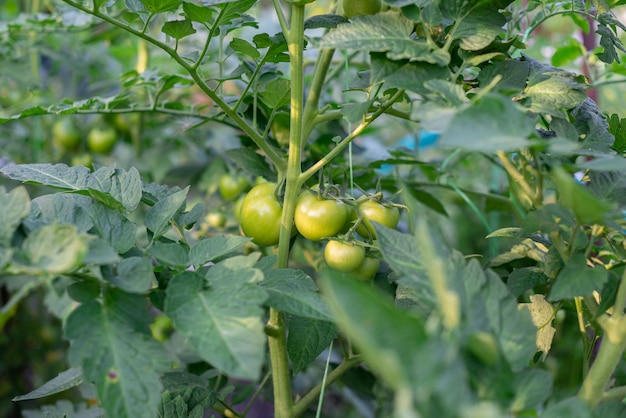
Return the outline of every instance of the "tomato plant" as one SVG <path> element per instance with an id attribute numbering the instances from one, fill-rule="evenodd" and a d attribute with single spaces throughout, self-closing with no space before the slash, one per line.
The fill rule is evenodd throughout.
<path id="1" fill-rule="evenodd" d="M 219 191 L 221 195 L 225 200 L 229 201 L 234 200 L 238 197 L 249 188 L 249 182 L 244 176 L 240 176 L 226 173 L 220 177 L 219 182 Z"/>
<path id="2" fill-rule="evenodd" d="M 623 2 L 342 0 L 99 1 L 53 0 L 44 2 L 0 1 L 0 174 L 0 353 L 0 416 L 103 416 L 129 418 L 224 416 L 325 417 L 626 417 L 626 314 L 626 236 L 623 229 L 626 206 L 626 117 L 619 114 L 625 93 Z M 62 118 L 87 134 L 85 148 L 68 135 L 69 152 L 59 152 Z M 306 184 L 332 184 L 332 193 L 309 193 Z M 232 210 L 237 223 L 222 220 Z"/>
<path id="3" fill-rule="evenodd" d="M 379 258 L 366 255 L 361 265 L 354 270 L 354 276 L 362 280 L 370 280 L 374 278 L 378 271 L 380 267 L 380 260 Z"/>
<path id="4" fill-rule="evenodd" d="M 324 259 L 327 265 L 334 270 L 341 272 L 353 272 L 363 265 L 365 258 L 365 249 L 361 246 L 357 244 L 349 242 L 344 242 L 336 240 L 329 240 L 324 249 Z"/>
<path id="5" fill-rule="evenodd" d="M 101 154 L 109 154 L 113 149 L 117 141 L 117 133 L 114 128 L 109 126 L 103 127 L 96 126 L 89 131 L 87 137 L 87 146 L 90 151 Z"/>
<path id="6" fill-rule="evenodd" d="M 357 210 L 362 221 L 357 225 L 356 230 L 360 235 L 366 238 L 376 238 L 376 234 L 371 222 L 376 222 L 384 226 L 391 228 L 395 228 L 399 222 L 400 214 L 399 210 L 397 207 L 382 203 L 373 199 L 366 199 L 357 204 Z"/>
<path id="7" fill-rule="evenodd" d="M 61 118 L 54 122 L 52 129 L 53 139 L 54 144 L 67 151 L 73 151 L 81 144 L 81 134 L 73 121 L 68 118 Z"/>
<path id="8" fill-rule="evenodd" d="M 300 195 L 296 203 L 294 218 L 295 225 L 299 233 L 306 238 L 313 241 L 317 241 L 334 236 L 343 230 L 348 218 L 348 210 L 346 205 L 340 201 L 333 199 L 324 199 L 316 193 L 305 190 Z"/>
<path id="9" fill-rule="evenodd" d="M 242 230 L 245 235 L 252 238 L 254 243 L 261 246 L 272 246 L 277 244 L 279 240 L 280 225 L 282 213 L 282 207 L 281 202 L 275 197 L 276 189 L 276 183 L 267 182 L 259 184 L 251 189 L 247 194 L 243 200 L 239 212 L 240 221 Z"/>
<path id="10" fill-rule="evenodd" d="M 344 13 L 346 17 L 351 18 L 359 16 L 370 15 L 378 13 L 381 9 L 381 0 L 342 0 L 341 3 Z"/>

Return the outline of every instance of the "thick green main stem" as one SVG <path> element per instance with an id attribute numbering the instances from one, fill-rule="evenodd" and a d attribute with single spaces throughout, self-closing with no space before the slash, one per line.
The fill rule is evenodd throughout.
<path id="1" fill-rule="evenodd" d="M 624 271 L 613 308 L 613 312 L 612 316 L 604 315 L 598 318 L 598 322 L 602 328 L 604 332 L 599 352 L 585 379 L 577 396 L 594 408 L 602 401 L 605 395 L 605 389 L 623 354 L 626 349 L 626 317 L 624 310 L 626 303 L 626 273 Z"/>
<path id="2" fill-rule="evenodd" d="M 284 179 L 286 183 L 276 268 L 284 268 L 288 267 L 289 249 L 295 204 L 300 187 L 301 161 L 301 150 L 303 127 L 304 83 L 303 76 L 304 22 L 304 5 L 293 4 L 291 14 L 291 27 L 286 35 L 290 57 L 291 86 L 290 137 L 287 167 Z M 288 360 L 286 344 L 286 327 L 284 315 L 272 308 L 267 326 L 274 331 L 268 334 L 268 341 L 272 371 L 274 394 L 275 418 L 291 418 L 293 414 L 293 400 L 291 388 L 291 377 Z"/>

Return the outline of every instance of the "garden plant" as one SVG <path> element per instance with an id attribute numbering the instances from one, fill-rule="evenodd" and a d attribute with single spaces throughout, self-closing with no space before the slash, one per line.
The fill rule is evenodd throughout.
<path id="1" fill-rule="evenodd" d="M 626 417 L 626 159 L 626 120 L 617 112 L 607 113 L 589 92 L 620 88 L 626 77 L 620 15 L 624 1 L 398 0 L 7 0 L 0 8 L 0 150 L 0 326 L 3 330 L 0 376 L 1 415 L 31 417 L 192 418 L 209 417 L 610 417 Z M 24 334 L 35 345 L 54 340 L 64 369 L 18 392 L 7 378 L 20 358 L 37 370 L 47 353 L 19 345 Z M 547 59 L 531 48 L 554 21 L 598 41 L 591 49 L 574 37 Z"/>

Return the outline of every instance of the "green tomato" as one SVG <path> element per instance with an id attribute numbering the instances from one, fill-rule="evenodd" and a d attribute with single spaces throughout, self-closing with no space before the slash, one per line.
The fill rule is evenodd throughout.
<path id="1" fill-rule="evenodd" d="M 249 188 L 249 183 L 247 179 L 243 176 L 229 174 L 227 173 L 220 177 L 218 186 L 220 194 L 225 200 L 229 201 L 234 200 L 238 197 Z"/>
<path id="2" fill-rule="evenodd" d="M 74 123 L 72 119 L 67 118 L 63 118 L 58 120 L 54 123 L 52 128 L 53 138 L 53 143 L 57 146 L 67 151 L 75 150 L 80 145 L 81 139 L 80 132 Z"/>
<path id="3" fill-rule="evenodd" d="M 363 262 L 352 274 L 357 278 L 363 280 L 369 280 L 373 279 L 377 272 L 380 266 L 380 259 L 373 257 L 366 256 Z"/>
<path id="4" fill-rule="evenodd" d="M 83 166 L 88 168 L 91 170 L 93 167 L 93 158 L 91 154 L 86 153 L 84 154 L 80 154 L 72 156 L 71 163 L 69 163 L 73 166 Z"/>
<path id="5" fill-rule="evenodd" d="M 106 154 L 110 153 L 113 149 L 117 141 L 117 134 L 115 129 L 111 127 L 94 127 L 89 131 L 87 138 L 87 145 L 90 151 L 97 153 Z"/>
<path id="6" fill-rule="evenodd" d="M 357 208 L 362 218 L 362 222 L 356 227 L 356 232 L 362 236 L 368 238 L 377 238 L 371 222 L 376 222 L 390 228 L 395 228 L 399 222 L 400 214 L 399 209 L 394 206 L 385 205 L 378 201 L 370 199 L 361 201 L 358 205 Z"/>
<path id="7" fill-rule="evenodd" d="M 348 215 L 347 206 L 341 202 L 333 199 L 323 199 L 308 190 L 304 190 L 300 195 L 296 204 L 294 216 L 294 223 L 299 233 L 306 238 L 312 241 L 319 241 L 326 237 L 331 237 L 341 232 L 348 219 Z"/>
<path id="8" fill-rule="evenodd" d="M 277 244 L 279 240 L 280 227 L 280 223 L 282 215 L 282 205 L 275 196 L 275 192 L 276 184 L 267 182 L 257 185 L 250 190 L 243 200 L 240 211 L 240 225 L 244 235 L 252 238 L 254 243 L 260 246 L 272 246 Z"/>
<path id="9" fill-rule="evenodd" d="M 234 202 L 233 206 L 233 210 L 234 216 L 237 222 L 241 224 L 241 208 L 246 195 L 242 195 Z"/>
<path id="10" fill-rule="evenodd" d="M 356 16 L 372 15 L 378 13 L 381 9 L 381 0 L 342 0 L 342 4 L 344 15 L 349 18 L 358 17 Z"/>
<path id="11" fill-rule="evenodd" d="M 225 226 L 227 219 L 226 215 L 224 213 L 217 211 L 213 212 L 209 212 L 205 217 L 205 222 L 210 226 L 214 228 L 222 228 Z"/>
<path id="12" fill-rule="evenodd" d="M 341 272 L 351 272 L 357 270 L 362 264 L 365 258 L 365 249 L 361 246 L 353 243 L 331 240 L 326 245 L 324 252 L 324 258 L 327 265 L 332 269 Z"/>

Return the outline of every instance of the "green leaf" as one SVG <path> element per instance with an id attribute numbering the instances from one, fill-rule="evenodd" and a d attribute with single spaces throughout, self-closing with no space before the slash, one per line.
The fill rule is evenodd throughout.
<path id="1" fill-rule="evenodd" d="M 590 296 L 594 290 L 600 291 L 609 278 L 607 270 L 602 266 L 588 267 L 584 256 L 577 253 L 568 259 L 563 268 L 559 273 L 548 297 L 549 301 L 554 301 L 582 296 Z"/>
<path id="2" fill-rule="evenodd" d="M 141 199 L 141 182 L 139 173 L 134 167 L 127 171 L 117 169 L 113 166 L 101 167 L 92 174 L 87 168 L 80 166 L 69 167 L 64 164 L 25 164 L 6 166 L 0 169 L 1 172 L 13 179 L 27 183 L 37 183 L 90 196 L 106 205 L 115 209 L 131 212 L 136 209 Z"/>
<path id="3" fill-rule="evenodd" d="M 554 116 L 561 117 L 564 109 L 573 109 L 587 99 L 586 90 L 587 86 L 574 74 L 552 67 L 531 62 L 531 70 L 526 87 L 522 92 L 515 100 L 520 102 L 532 112 L 549 114 Z"/>
<path id="4" fill-rule="evenodd" d="M 261 306 L 267 296 L 257 285 L 249 282 L 260 274 L 259 270 L 243 268 L 239 269 L 219 268 L 215 266 L 209 269 L 208 275 L 210 287 L 203 277 L 194 272 L 184 272 L 172 279 L 169 284 L 165 302 L 165 312 L 172 320 L 176 329 L 187 338 L 200 357 L 227 374 L 237 377 L 255 380 L 259 377 L 264 360 L 265 336 L 263 330 L 263 310 Z"/>
<path id="5" fill-rule="evenodd" d="M 260 52 L 256 48 L 256 47 L 251 44 L 247 41 L 243 39 L 234 37 L 228 46 L 234 51 L 241 53 L 246 56 L 250 57 L 256 60 L 260 57 Z"/>
<path id="6" fill-rule="evenodd" d="M 516 372 L 524 369 L 532 359 L 536 351 L 535 337 L 536 328 L 528 311 L 519 311 L 517 300 L 508 290 L 500 278 L 493 272 L 489 270 L 483 270 L 474 258 L 462 269 L 457 270 L 456 280 L 461 281 L 465 288 L 462 301 L 463 313 L 462 317 L 469 323 L 461 326 L 467 330 L 472 329 L 486 331 L 493 334 L 497 339 L 501 352 L 508 362 L 512 370 Z"/>
<path id="7" fill-rule="evenodd" d="M 73 300 L 79 303 L 84 303 L 95 299 L 100 296 L 101 290 L 101 284 L 99 281 L 91 280 L 80 280 L 73 283 L 66 288 L 68 296 Z"/>
<path id="8" fill-rule="evenodd" d="M 213 406 L 217 400 L 217 393 L 210 387 L 207 379 L 180 369 L 163 373 L 162 380 L 165 390 L 162 395 L 162 400 L 159 409 L 159 417 L 166 418 L 178 417 L 187 418 L 195 417 L 202 418 L 203 412 Z"/>
<path id="9" fill-rule="evenodd" d="M 5 188 L 0 185 L 0 208 L 3 208 L 0 212 L 0 247 L 9 247 L 11 243 L 14 234 L 17 228 L 25 217 L 29 214 L 31 206 L 30 198 L 26 189 L 21 186 L 7 192 Z"/>
<path id="10" fill-rule="evenodd" d="M 177 10 L 183 0 L 140 0 L 140 1 L 148 12 L 153 13 L 160 13 Z"/>
<path id="11" fill-rule="evenodd" d="M 51 224 L 42 227 L 29 234 L 24 241 L 21 248 L 16 254 L 15 261 L 13 267 L 21 272 L 33 274 L 47 273 L 52 274 L 61 274 L 73 271 L 80 266 L 88 250 L 87 237 L 77 231 L 76 227 L 72 225 L 64 225 Z"/>
<path id="12" fill-rule="evenodd" d="M 615 139 L 609 130 L 609 125 L 603 112 L 592 99 L 587 98 L 570 112 L 575 127 L 579 134 L 585 136 L 580 148 L 607 154 L 611 154 L 611 147 Z"/>
<path id="13" fill-rule="evenodd" d="M 547 370 L 535 369 L 528 369 L 515 376 L 514 385 L 515 397 L 508 409 L 515 414 L 520 413 L 525 410 L 535 409 L 541 406 L 550 396 L 552 391 L 553 381 L 551 373 Z"/>
<path id="14" fill-rule="evenodd" d="M 203 5 L 216 5 L 220 10 L 219 16 L 214 25 L 219 27 L 231 24 L 237 19 L 241 18 L 245 12 L 246 12 L 257 3 L 257 0 L 236 0 L 232 1 L 228 0 L 202 0 Z"/>
<path id="15" fill-rule="evenodd" d="M 626 51 L 619 38 L 612 30 L 605 26 L 599 25 L 596 32 L 600 37 L 600 45 L 603 49 L 601 53 L 598 54 L 598 58 L 605 63 L 610 64 L 613 62 L 620 62 L 618 51 L 619 49 L 622 53 Z"/>
<path id="16" fill-rule="evenodd" d="M 291 100 L 291 85 L 290 81 L 282 78 L 280 78 L 270 82 L 266 85 L 264 90 L 259 96 L 262 102 L 270 109 L 277 110 L 290 104 Z"/>
<path id="17" fill-rule="evenodd" d="M 39 410 L 27 409 L 22 410 L 23 418 L 105 418 L 105 412 L 103 409 L 94 406 L 90 407 L 85 403 L 74 403 L 68 400 L 60 400 L 53 404 L 41 406 Z"/>
<path id="18" fill-rule="evenodd" d="M 414 365 L 416 352 L 426 339 L 424 325 L 419 319 L 397 309 L 387 298 L 382 296 L 373 288 L 349 278 L 326 271 L 320 282 L 321 288 L 330 301 L 331 309 L 335 315 L 340 329 L 350 337 L 364 357 L 370 368 L 377 374 L 394 390 L 407 389 L 411 384 L 411 369 Z"/>
<path id="19" fill-rule="evenodd" d="M 138 206 L 142 198 L 141 190 L 142 184 L 139 172 L 136 168 L 132 167 L 127 171 L 110 166 L 111 167 L 101 167 L 93 173 L 93 180 L 89 182 L 89 190 L 95 190 L 109 195 L 117 202 L 119 202 L 127 213 L 133 212 Z M 108 206 L 114 208 L 113 204 Z"/>
<path id="20" fill-rule="evenodd" d="M 214 10 L 208 7 L 199 5 L 184 0 L 183 5 L 183 10 L 185 15 L 189 20 L 202 23 L 209 23 L 212 19 L 213 14 Z"/>
<path id="21" fill-rule="evenodd" d="M 500 78 L 496 85 L 497 89 L 504 92 L 512 92 L 519 93 L 525 88 L 530 71 L 530 65 L 527 61 L 513 60 L 507 60 L 503 61 L 497 61 L 487 66 L 479 73 L 478 78 L 479 82 L 483 85 L 488 85 L 496 76 Z"/>
<path id="22" fill-rule="evenodd" d="M 387 59 L 396 60 L 423 61 L 433 64 L 446 65 L 449 61 L 449 55 L 446 57 L 431 53 L 431 48 L 426 42 L 414 39 L 411 35 L 415 24 L 397 12 L 389 11 L 370 16 L 357 17 L 348 23 L 338 25 L 336 29 L 330 31 L 315 45 L 319 48 L 347 49 L 352 50 L 374 52 L 385 52 Z"/>
<path id="23" fill-rule="evenodd" d="M 13 401 L 19 401 L 37 399 L 59 393 L 79 385 L 84 381 L 81 368 L 71 368 L 58 374 L 59 375 L 36 389 L 24 395 L 17 396 L 11 399 Z"/>
<path id="24" fill-rule="evenodd" d="M 562 67 L 574 61 L 580 57 L 585 56 L 586 52 L 585 48 L 579 41 L 574 38 L 569 38 L 564 46 L 558 47 L 552 56 L 551 60 L 551 64 L 557 67 Z"/>
<path id="25" fill-rule="evenodd" d="M 372 100 L 358 103 L 349 103 L 342 105 L 341 112 L 346 120 L 351 123 L 355 124 L 363 120 L 365 116 L 368 112 L 374 100 L 373 98 Z"/>
<path id="26" fill-rule="evenodd" d="M 92 204 L 92 200 L 88 197 L 77 195 L 61 193 L 54 193 L 40 196 L 32 200 L 30 214 L 23 220 L 23 224 L 26 230 L 32 231 L 46 225 L 55 223 L 60 224 L 70 224 L 75 225 L 80 232 L 89 232 L 93 227 L 93 223 L 88 215 L 87 211 Z"/>
<path id="27" fill-rule="evenodd" d="M 196 30 L 193 28 L 192 21 L 188 19 L 180 20 L 169 21 L 163 24 L 162 29 L 161 27 L 162 32 L 171 37 L 178 40 L 196 33 Z"/>
<path id="28" fill-rule="evenodd" d="M 436 212 L 441 214 L 445 216 L 449 216 L 442 202 L 433 195 L 420 189 L 414 188 L 407 189 L 412 197 L 424 205 L 432 209 Z"/>
<path id="29" fill-rule="evenodd" d="M 71 343 L 69 351 L 69 362 L 74 367 L 82 367 L 85 380 L 95 383 L 98 399 L 109 416 L 121 418 L 153 418 L 156 414 L 162 388 L 158 373 L 169 366 L 168 354 L 160 344 L 151 337 L 148 325 L 152 319 L 143 297 L 125 293 L 118 290 L 109 290 L 105 293 L 103 302 L 93 301 L 78 306 L 68 317 L 65 326 L 65 336 Z"/>
<path id="30" fill-rule="evenodd" d="M 214 261 L 221 257 L 232 253 L 244 247 L 251 239 L 247 237 L 232 235 L 228 235 L 224 236 L 215 236 L 198 241 L 191 249 L 189 253 L 189 260 L 191 265 L 200 266 L 210 261 Z"/>
<path id="31" fill-rule="evenodd" d="M 181 208 L 184 204 L 189 188 L 189 186 L 184 189 L 174 193 L 158 201 L 150 208 L 146 214 L 145 221 L 146 227 L 153 233 L 152 240 L 154 241 L 166 233 L 170 226 L 170 222 L 174 216 Z"/>
<path id="32" fill-rule="evenodd" d="M 24 164 L 20 165 L 8 165 L 0 168 L 0 172 L 6 175 L 12 179 L 28 183 L 37 183 L 66 190 L 84 190 L 87 178 L 91 176 L 90 170 L 82 166 L 69 167 L 64 164 Z"/>
<path id="33" fill-rule="evenodd" d="M 430 312 L 436 305 L 435 299 L 431 284 L 425 269 L 422 263 L 423 259 L 418 241 L 414 236 L 392 229 L 383 227 L 375 223 L 375 229 L 377 236 L 380 250 L 384 260 L 388 263 L 391 269 L 400 276 L 397 280 L 398 284 L 405 285 L 415 290 L 415 301 L 423 312 Z"/>
<path id="34" fill-rule="evenodd" d="M 99 203 L 95 203 L 87 208 L 87 212 L 93 223 L 93 229 L 92 233 L 95 233 L 105 241 L 120 254 L 127 252 L 135 245 L 137 226 L 117 211 L 111 209 Z"/>
<path id="35" fill-rule="evenodd" d="M 288 326 L 289 330 L 287 340 L 287 351 L 292 364 L 292 373 L 294 376 L 303 370 L 321 354 L 338 335 L 338 331 L 334 324 L 330 322 L 296 316 L 288 316 Z"/>
<path id="36" fill-rule="evenodd" d="M 506 97 L 494 95 L 488 95 L 472 102 L 462 110 L 456 113 L 447 129 L 440 136 L 438 144 L 443 147 L 450 147 L 490 153 L 497 151 L 505 151 L 519 149 L 528 145 L 528 137 L 534 130 L 534 122 L 512 102 Z"/>
<path id="37" fill-rule="evenodd" d="M 304 29 L 306 30 L 323 28 L 327 29 L 334 28 L 338 25 L 342 23 L 346 23 L 349 21 L 346 17 L 335 14 L 324 14 L 320 15 L 315 15 L 310 17 L 305 20 L 304 25 Z"/>
<path id="38" fill-rule="evenodd" d="M 612 149 L 616 151 L 618 154 L 622 154 L 626 152 L 626 118 L 622 118 L 617 114 L 613 113 L 608 119 L 609 131 L 614 137 L 614 142 L 612 145 Z"/>
<path id="39" fill-rule="evenodd" d="M 173 219 L 176 224 L 186 229 L 190 229 L 202 216 L 205 212 L 205 206 L 204 202 L 199 202 L 195 204 L 191 210 L 184 212 L 179 212 L 174 215 Z"/>
<path id="40" fill-rule="evenodd" d="M 570 418 L 592 418 L 592 415 L 588 405 L 584 401 L 577 397 L 568 398 L 556 403 L 550 405 L 545 409 L 541 415 L 541 418 L 561 418 L 565 417 Z"/>
<path id="41" fill-rule="evenodd" d="M 112 284 L 127 292 L 143 294 L 149 290 L 155 280 L 153 269 L 152 259 L 148 257 L 131 257 L 123 259 L 114 270 L 112 268 L 103 270 L 103 277 Z"/>
<path id="42" fill-rule="evenodd" d="M 189 256 L 188 252 L 184 246 L 179 243 L 164 243 L 156 241 L 148 250 L 148 254 L 153 257 L 159 262 L 177 268 L 184 268 L 190 266 Z"/>
<path id="43" fill-rule="evenodd" d="M 463 5 L 472 5 L 471 9 L 458 14 L 458 18 L 455 29 L 451 32 L 453 37 L 461 40 L 460 45 L 464 50 L 473 51 L 481 50 L 489 46 L 498 36 L 504 32 L 503 27 L 507 22 L 506 17 L 499 12 L 506 7 L 510 1 L 490 0 L 473 3 L 462 2 Z"/>
<path id="44" fill-rule="evenodd" d="M 547 277 L 539 267 L 525 267 L 513 270 L 507 279 L 506 283 L 509 290 L 513 296 L 518 297 L 527 291 L 532 289 L 538 285 L 547 283 Z"/>
<path id="45" fill-rule="evenodd" d="M 608 204 L 594 196 L 590 191 L 580 184 L 570 175 L 563 169 L 559 167 L 554 167 L 552 174 L 552 178 L 557 189 L 558 193 L 558 202 L 564 207 L 571 210 L 579 223 L 585 225 L 603 222 L 605 215 L 610 208 Z"/>
<path id="46" fill-rule="evenodd" d="M 246 148 L 236 148 L 226 151 L 227 156 L 229 157 L 236 166 L 253 176 L 260 176 L 271 181 L 276 178 L 275 174 L 272 171 L 264 157 L 253 150 Z"/>
<path id="47" fill-rule="evenodd" d="M 301 317 L 326 321 L 332 320 L 329 310 L 318 292 L 318 290 L 312 279 L 302 271 L 293 269 L 272 269 L 265 272 L 265 278 L 260 284 L 267 292 L 269 296 L 267 302 L 268 305 L 282 312 Z"/>

